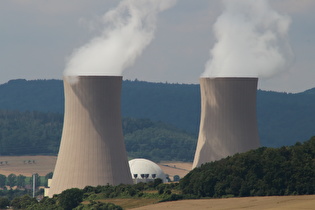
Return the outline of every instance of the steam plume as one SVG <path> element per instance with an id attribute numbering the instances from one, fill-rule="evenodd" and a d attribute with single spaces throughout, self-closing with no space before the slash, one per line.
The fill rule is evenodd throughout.
<path id="1" fill-rule="evenodd" d="M 206 69 L 201 77 L 269 77 L 287 68 L 293 55 L 290 47 L 288 43 L 288 31 L 291 19 L 287 16 L 281 15 L 271 8 L 268 0 L 224 0 L 225 11 L 218 17 L 214 26 L 214 30 L 217 41 L 213 48 L 210 52 L 211 56 L 210 60 L 206 64 Z"/>
<path id="2" fill-rule="evenodd" d="M 169 8 L 175 4 L 177 0 L 124 0 L 114 9 L 106 13 L 103 17 L 104 28 L 101 35 L 92 39 L 86 44 L 74 52 L 67 63 L 64 73 L 65 76 L 90 75 L 120 76 L 124 69 L 132 65 L 137 57 L 141 54 L 144 48 L 152 41 L 156 27 L 157 17 L 158 13 Z"/>

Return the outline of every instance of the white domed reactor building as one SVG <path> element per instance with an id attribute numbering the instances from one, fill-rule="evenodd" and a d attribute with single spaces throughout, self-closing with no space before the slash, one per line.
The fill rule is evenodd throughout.
<path id="1" fill-rule="evenodd" d="M 164 184 L 166 181 L 166 176 L 165 174 L 159 166 L 155 163 L 149 160 L 140 158 L 138 159 L 134 159 L 129 161 L 129 165 L 131 174 L 134 184 L 136 184 L 140 182 L 148 182 L 152 181 L 157 178 L 163 179 L 162 180 Z"/>

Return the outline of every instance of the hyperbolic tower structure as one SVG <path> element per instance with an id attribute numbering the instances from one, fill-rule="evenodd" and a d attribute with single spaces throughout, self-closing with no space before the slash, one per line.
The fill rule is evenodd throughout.
<path id="1" fill-rule="evenodd" d="M 258 132 L 256 114 L 256 95 L 258 78 L 220 77 L 215 78 L 200 78 L 201 102 L 201 115 L 198 141 L 193 164 L 193 168 L 197 167 L 204 163 L 213 161 L 242 152 L 243 152 L 260 147 Z"/>
<path id="2" fill-rule="evenodd" d="M 65 105 L 64 123 L 60 148 L 53 176 L 48 194 L 50 197 L 67 189 L 74 188 L 83 188 L 86 186 L 110 185 L 127 184 L 132 184 L 129 166 L 123 138 L 121 118 L 120 104 L 122 81 L 122 76 L 77 76 L 72 83 L 65 76 L 64 81 Z"/>

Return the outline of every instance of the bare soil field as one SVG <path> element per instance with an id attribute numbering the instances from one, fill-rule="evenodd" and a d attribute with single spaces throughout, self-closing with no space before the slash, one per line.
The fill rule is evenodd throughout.
<path id="1" fill-rule="evenodd" d="M 315 195 L 306 195 L 302 196 L 279 196 L 257 197 L 235 198 L 209 199 L 191 200 L 186 200 L 167 202 L 154 204 L 141 207 L 137 208 L 133 208 L 133 210 L 158 210 L 162 209 L 175 210 L 187 210 L 196 209 L 200 210 L 204 209 L 223 210 L 238 210 L 243 209 L 266 210 L 301 210 L 299 209 L 307 210 L 311 210 L 315 209 Z"/>

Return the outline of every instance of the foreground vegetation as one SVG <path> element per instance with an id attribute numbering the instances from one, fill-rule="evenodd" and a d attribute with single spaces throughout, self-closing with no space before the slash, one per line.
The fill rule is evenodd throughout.
<path id="1" fill-rule="evenodd" d="M 191 194 L 200 197 L 225 197 L 260 196 L 283 195 L 296 195 L 315 194 L 315 137 L 312 137 L 310 140 L 302 144 L 297 142 L 294 146 L 286 147 L 282 147 L 277 149 L 264 147 L 244 153 L 239 154 L 214 162 L 207 163 L 198 168 L 196 168 L 186 175 L 180 182 L 181 189 L 183 194 L 187 195 Z"/>
<path id="2" fill-rule="evenodd" d="M 10 202 L 5 205 L 11 205 L 15 209 L 28 209 L 32 210 L 49 209 L 75 209 L 79 210 L 92 209 L 108 209 L 119 210 L 123 207 L 107 202 L 115 198 L 124 199 L 134 199 L 147 200 L 151 203 L 160 201 L 173 200 L 183 198 L 175 193 L 173 193 L 178 191 L 178 184 L 163 184 L 161 179 L 157 179 L 153 182 L 147 183 L 139 183 L 134 185 L 100 186 L 94 187 L 88 186 L 81 190 L 76 188 L 66 190 L 52 198 L 45 198 L 38 202 L 35 198 L 31 198 L 29 195 L 25 195 L 15 198 Z M 0 205 L 0 208 L 5 207 Z M 137 205 L 142 205 L 141 203 Z"/>

